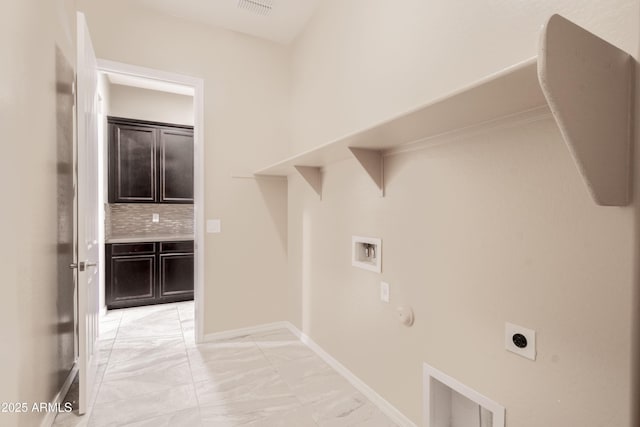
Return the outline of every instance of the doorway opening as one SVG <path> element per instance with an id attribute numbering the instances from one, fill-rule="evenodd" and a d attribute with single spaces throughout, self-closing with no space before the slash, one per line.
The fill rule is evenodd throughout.
<path id="1" fill-rule="evenodd" d="M 102 314 L 115 313 L 116 320 L 122 317 L 116 313 L 136 310 L 129 317 L 147 313 L 162 318 L 163 314 L 177 316 L 180 323 L 193 318 L 193 329 L 185 330 L 197 344 L 203 338 L 204 261 L 203 80 L 197 78 L 110 61 L 98 60 L 100 105 L 99 132 L 101 160 L 99 173 L 100 201 L 100 242 L 102 266 L 100 273 L 100 305 Z M 153 159 L 149 163 L 150 170 L 140 170 L 140 165 L 125 158 L 122 162 L 123 171 L 117 172 L 118 176 L 154 175 L 148 189 L 153 193 L 150 199 L 130 197 L 136 185 L 130 182 L 114 181 L 114 148 L 109 141 L 115 133 L 129 139 L 135 131 L 149 139 Z M 172 181 L 185 174 L 171 173 L 170 167 L 182 173 L 184 169 L 175 158 L 186 154 L 192 159 L 192 201 L 187 197 L 171 195 L 185 188 L 185 184 Z M 113 281 L 117 274 L 138 286 L 129 292 L 125 286 L 114 292 Z M 107 322 L 100 335 L 114 333 L 111 327 L 126 328 L 126 324 L 118 322 Z M 193 277 L 193 302 L 182 285 Z M 123 191 L 114 196 L 115 186 Z M 184 150 L 188 143 L 191 149 Z M 131 156 L 140 156 L 134 151 Z M 140 308 L 121 308 L 135 306 Z"/>

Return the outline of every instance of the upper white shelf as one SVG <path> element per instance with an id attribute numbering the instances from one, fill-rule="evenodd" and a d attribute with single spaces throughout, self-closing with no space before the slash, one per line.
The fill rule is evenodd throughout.
<path id="1" fill-rule="evenodd" d="M 289 158 L 255 172 L 256 176 L 267 175 L 286 176 L 299 170 L 305 170 L 303 177 L 313 176 L 312 188 L 321 195 L 320 168 L 333 162 L 355 156 L 383 193 L 381 153 L 389 149 L 451 131 L 476 125 L 546 105 L 550 108 L 573 157 L 596 203 L 603 205 L 623 206 L 629 203 L 630 159 L 633 102 L 632 91 L 634 60 L 630 55 L 560 16 L 553 15 L 542 30 L 538 56 L 500 71 L 463 88 L 428 103 L 421 107 Z"/>

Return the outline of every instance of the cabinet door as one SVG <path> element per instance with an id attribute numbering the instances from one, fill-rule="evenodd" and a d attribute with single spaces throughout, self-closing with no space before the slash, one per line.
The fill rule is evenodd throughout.
<path id="1" fill-rule="evenodd" d="M 157 201 L 157 175 L 156 144 L 157 129 L 150 126 L 141 126 L 118 123 L 110 123 L 109 142 L 109 203 L 141 203 Z"/>
<path id="2" fill-rule="evenodd" d="M 169 203 L 193 203 L 194 158 L 193 133 L 192 131 L 181 129 L 160 129 L 160 202 Z"/>
<path id="3" fill-rule="evenodd" d="M 159 296 L 164 302 L 175 301 L 179 301 L 193 299 L 194 279 L 194 256 L 192 253 L 172 254 L 161 254 L 159 256 L 160 261 L 159 288 Z"/>
<path id="4" fill-rule="evenodd" d="M 108 308 L 119 308 L 155 303 L 155 298 L 154 292 L 156 279 L 156 254 L 119 256 L 112 256 L 108 253 L 108 261 L 106 272 L 106 302 Z"/>

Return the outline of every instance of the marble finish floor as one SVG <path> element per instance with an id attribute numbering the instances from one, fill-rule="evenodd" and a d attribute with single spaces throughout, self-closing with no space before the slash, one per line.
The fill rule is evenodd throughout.
<path id="1" fill-rule="evenodd" d="M 193 302 L 186 302 L 111 311 L 101 319 L 100 341 L 101 345 L 98 377 L 90 411 L 84 416 L 78 416 L 77 411 L 59 414 L 54 425 L 95 427 L 122 426 L 176 427 L 209 426 L 222 427 L 245 426 L 337 427 L 352 426 L 390 427 L 395 425 L 372 403 L 289 331 L 285 329 L 195 345 L 193 328 Z M 72 390 L 67 399 L 72 399 L 74 395 Z"/>

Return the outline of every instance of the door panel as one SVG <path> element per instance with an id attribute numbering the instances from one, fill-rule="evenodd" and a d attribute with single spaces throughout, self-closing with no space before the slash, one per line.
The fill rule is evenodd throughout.
<path id="1" fill-rule="evenodd" d="M 110 203 L 143 202 L 157 202 L 156 191 L 156 130 L 150 127 L 132 126 L 117 124 L 110 124 L 110 130 L 111 134 L 109 151 L 110 155 L 109 168 L 109 199 Z"/>
<path id="2" fill-rule="evenodd" d="M 76 267 L 78 290 L 77 305 L 79 368 L 79 411 L 82 415 L 88 410 L 97 371 L 98 354 L 99 300 L 99 286 L 98 207 L 98 105 L 97 82 L 97 63 L 83 13 L 77 13 L 77 116 L 76 179 L 77 194 L 75 215 L 77 252 Z"/>
<path id="3" fill-rule="evenodd" d="M 67 60 L 61 50 L 56 47 L 56 103 L 57 133 L 56 137 L 57 155 L 57 261 L 57 319 L 59 327 L 57 329 L 59 344 L 57 348 L 57 389 L 61 387 L 75 364 L 77 356 L 74 324 L 76 292 L 75 273 L 69 266 L 74 260 L 74 213 L 75 209 L 74 170 L 74 98 L 73 88 L 75 75 L 73 67 Z"/>
<path id="4" fill-rule="evenodd" d="M 194 274 L 194 258 L 193 254 L 160 254 L 160 281 L 159 285 L 160 297 L 164 299 L 169 298 L 190 298 L 193 296 Z"/>
<path id="5" fill-rule="evenodd" d="M 109 294 L 107 296 L 107 303 L 109 307 L 130 306 L 138 302 L 143 302 L 154 299 L 154 289 L 156 265 L 156 256 L 155 255 L 145 255 L 114 257 L 111 260 L 110 273 L 107 278 Z"/>
<path id="6" fill-rule="evenodd" d="M 160 129 L 160 202 L 185 203 L 193 203 L 193 181 L 194 177 L 193 158 L 193 132 L 177 130 Z"/>

